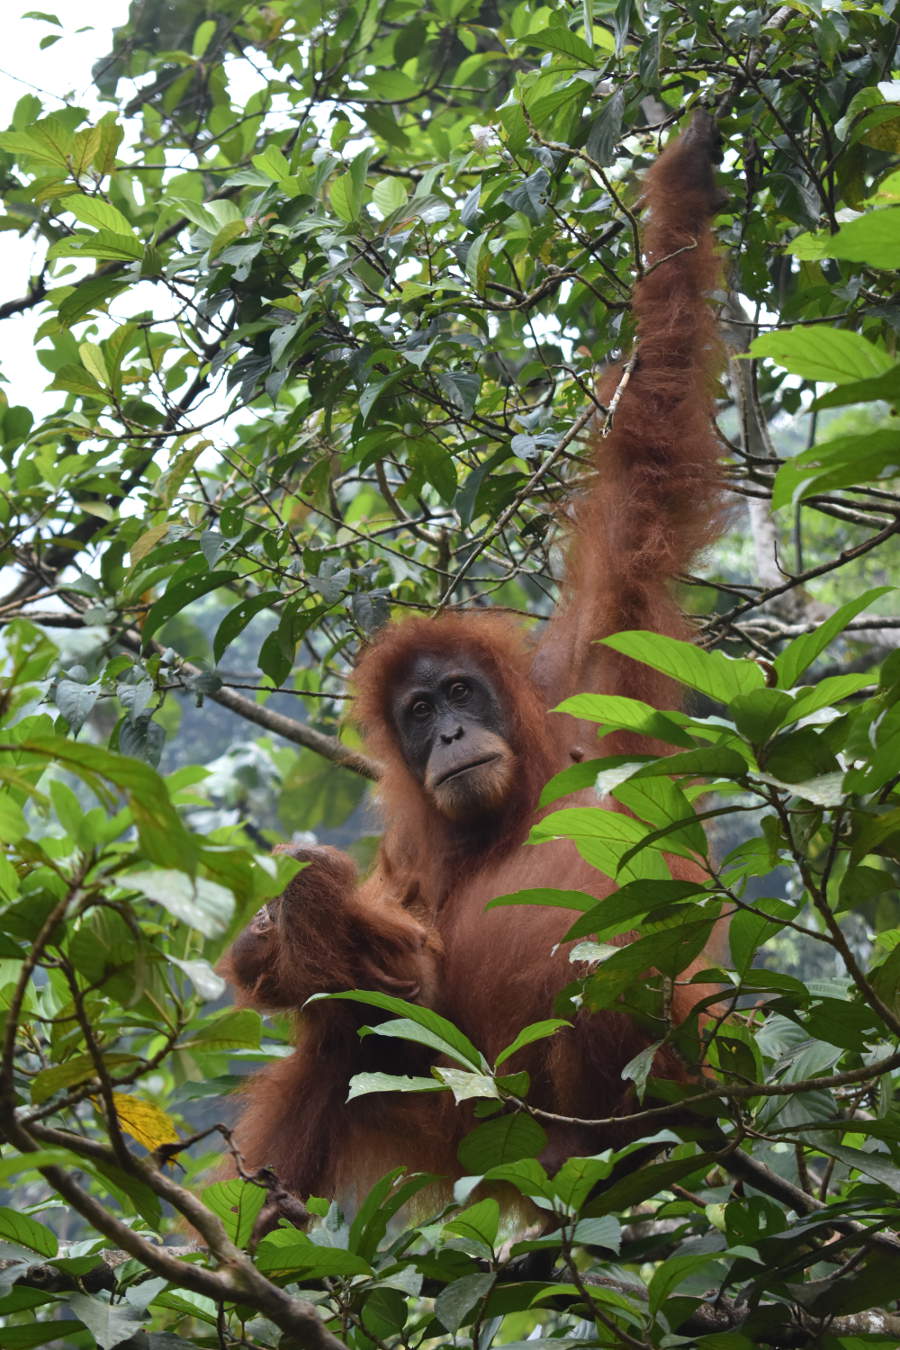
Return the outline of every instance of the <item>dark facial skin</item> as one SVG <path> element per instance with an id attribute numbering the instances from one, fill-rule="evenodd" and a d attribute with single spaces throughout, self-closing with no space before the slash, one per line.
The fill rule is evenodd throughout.
<path id="1" fill-rule="evenodd" d="M 507 717 L 489 676 L 465 655 L 455 658 L 421 655 L 393 693 L 391 708 L 393 722 L 405 760 L 441 813 L 453 820 L 467 821 L 482 813 L 496 811 L 508 795 L 515 759 L 508 743 Z"/>

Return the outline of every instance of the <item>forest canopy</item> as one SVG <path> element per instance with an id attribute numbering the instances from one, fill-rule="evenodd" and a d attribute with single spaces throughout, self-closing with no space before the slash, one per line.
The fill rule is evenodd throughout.
<path id="1" fill-rule="evenodd" d="M 895 589 L 900 525 L 900 303 L 900 81 L 896 0 L 739 6 L 714 0 L 591 0 L 560 7 L 515 0 L 348 0 L 332 6 L 301 0 L 135 0 L 109 51 L 98 45 L 90 107 L 42 94 L 39 68 L 0 137 L 1 228 L 30 242 L 33 267 L 3 279 L 0 362 L 31 321 L 41 398 L 0 383 L 0 1134 L 0 1350 L 53 1344 L 158 1350 L 231 1345 L 367 1350 L 449 1344 L 580 1347 L 895 1347 L 897 1343 L 900 1017 L 900 610 Z M 691 657 L 647 640 L 644 652 L 686 687 L 689 755 L 645 790 L 640 842 L 610 859 L 611 871 L 666 852 L 695 807 L 708 825 L 710 894 L 733 915 L 719 969 L 725 1011 L 703 1038 L 704 1086 L 650 1122 L 657 1158 L 629 1167 L 627 1148 L 546 1172 L 526 1089 L 424 1008 L 408 1028 L 456 1069 L 434 1087 L 479 1105 L 453 1205 L 422 1216 L 407 1205 L 424 1181 L 390 1175 L 354 1215 L 314 1200 L 305 1226 L 253 1231 L 277 1177 L 217 1178 L 240 1075 L 287 1050 L 289 1021 L 231 1007 L 214 964 L 235 934 L 295 869 L 272 845 L 313 832 L 371 859 L 377 818 L 361 803 L 378 770 L 345 716 L 354 655 L 391 615 L 498 606 L 540 627 L 558 592 L 562 503 L 585 477 L 584 436 L 602 370 L 631 346 L 643 173 L 688 115 L 702 106 L 721 128 L 723 288 L 713 297 L 729 352 L 716 403 L 731 508 L 726 538 L 679 587 L 698 634 Z M 697 936 L 691 907 L 661 900 L 649 867 L 628 916 L 578 920 L 602 971 L 608 938 L 638 926 L 644 965 L 584 981 L 570 996 L 640 1009 L 646 969 L 672 970 Z M 549 1236 L 522 1235 L 496 1198 L 498 1183 L 554 1220 Z M 34 12 L 46 48 L 67 42 L 72 15 Z M 649 1087 L 647 1059 L 628 1067 L 640 1099 Z M 619 775 L 613 790 L 632 803 L 639 785 Z"/>

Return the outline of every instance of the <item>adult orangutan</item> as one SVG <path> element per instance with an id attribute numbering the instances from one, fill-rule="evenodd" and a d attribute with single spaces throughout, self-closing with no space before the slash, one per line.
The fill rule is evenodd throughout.
<path id="1" fill-rule="evenodd" d="M 702 112 L 651 168 L 646 180 L 645 267 L 634 294 L 638 352 L 629 379 L 612 369 L 600 389 L 601 401 L 620 393 L 610 435 L 593 437 L 597 474 L 590 489 L 572 502 L 566 578 L 559 607 L 538 641 L 505 617 L 481 613 L 408 620 L 387 626 L 363 654 L 355 675 L 355 715 L 384 771 L 379 785 L 385 832 L 373 874 L 359 885 L 351 860 L 329 847 L 289 851 L 309 864 L 238 938 L 225 966 L 246 1005 L 300 1010 L 312 993 L 356 988 L 385 991 L 434 1008 L 454 1021 L 491 1058 L 524 1026 L 552 1014 L 555 995 L 575 977 L 562 939 L 573 913 L 542 907 L 484 908 L 493 897 L 528 887 L 553 886 L 605 897 L 616 884 L 584 862 L 566 838 L 525 846 L 541 789 L 552 775 L 583 756 L 588 732 L 571 717 L 546 713 L 574 692 L 622 693 L 666 709 L 678 698 L 664 677 L 596 643 L 616 631 L 644 628 L 679 637 L 689 632 L 669 586 L 716 530 L 720 505 L 710 386 L 718 351 L 715 323 L 706 298 L 718 275 L 709 222 L 722 201 L 712 176 L 719 143 L 712 121 Z M 270 1166 L 290 1193 L 355 1197 L 396 1164 L 446 1174 L 457 1172 L 456 1147 L 467 1122 L 446 1095 L 377 1094 L 346 1102 L 349 1076 L 368 1069 L 422 1073 L 422 1049 L 394 1039 L 356 1034 L 373 1015 L 354 1004 L 324 1000 L 300 1012 L 296 1049 L 251 1080 L 236 1139 L 248 1167 Z M 550 1111 L 582 1119 L 615 1116 L 628 1108 L 629 1088 L 620 1071 L 649 1041 L 623 1010 L 578 1014 L 572 1026 L 521 1051 L 516 1065 L 531 1073 L 531 1102 Z M 550 1126 L 546 1165 L 634 1137 L 633 1132 L 563 1124 Z M 632 734 L 616 732 L 603 745 L 610 753 L 665 752 Z M 702 996 L 683 979 L 677 982 L 670 1013 L 680 1023 Z M 653 1064 L 657 1077 L 685 1076 L 672 1050 L 663 1050 Z M 690 876 L 682 862 L 672 859 L 674 876 Z"/>

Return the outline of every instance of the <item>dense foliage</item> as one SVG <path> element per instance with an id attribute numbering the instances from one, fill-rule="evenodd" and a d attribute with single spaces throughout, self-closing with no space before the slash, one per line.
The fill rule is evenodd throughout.
<path id="1" fill-rule="evenodd" d="M 900 1182 L 900 905 L 900 663 L 893 579 L 900 525 L 896 267 L 900 260 L 900 128 L 896 0 L 735 7 L 719 0 L 603 0 L 556 8 L 525 0 L 348 0 L 322 7 L 300 0 L 139 0 L 94 72 L 101 113 L 24 96 L 0 142 L 4 227 L 36 240 L 39 271 L 6 284 L 0 319 L 39 315 L 35 345 L 53 400 L 38 418 L 8 385 L 0 406 L 1 663 L 0 1128 L 4 1134 L 0 1350 L 43 1345 L 378 1347 L 447 1343 L 622 1347 L 897 1346 L 900 1241 L 892 1231 Z M 251 1238 L 272 1177 L 209 1182 L 238 1069 L 284 1050 L 288 1026 L 224 1006 L 212 964 L 230 937 L 291 869 L 266 853 L 286 833 L 344 825 L 376 770 L 340 721 L 352 652 L 390 613 L 492 602 L 541 620 L 552 606 L 557 502 L 580 473 L 580 438 L 598 370 L 628 340 L 641 171 L 686 110 L 702 102 L 721 119 L 728 287 L 718 298 L 732 349 L 720 420 L 735 498 L 734 527 L 704 581 L 686 577 L 685 602 L 705 615 L 699 650 L 647 635 L 618 641 L 692 690 L 691 713 L 654 719 L 671 759 L 585 769 L 635 814 L 560 810 L 540 822 L 626 885 L 573 926 L 594 971 L 559 1011 L 623 1002 L 672 1037 L 649 995 L 701 950 L 720 909 L 734 914 L 711 1025 L 680 1030 L 681 1049 L 706 1065 L 689 1120 L 681 1103 L 645 1108 L 660 1154 L 598 1191 L 617 1158 L 574 1159 L 550 1179 L 538 1161 L 544 1136 L 523 1084 L 431 1012 L 396 1004 L 405 1033 L 445 1049 L 432 1083 L 356 1082 L 354 1091 L 430 1088 L 479 1102 L 453 1207 L 403 1207 L 424 1180 L 388 1177 L 354 1217 L 315 1203 L 313 1224 Z M 484 1175 L 554 1216 L 550 1235 L 518 1242 Z M 603 727 L 645 725 L 640 703 L 585 695 L 577 710 Z M 663 853 L 698 856 L 706 885 L 673 884 Z M 652 1054 L 628 1067 L 643 1095 Z M 641 940 L 620 950 L 608 938 L 637 926 Z M 57 18 L 41 13 L 48 43 L 65 34 Z M 187 1248 L 185 1219 L 206 1245 Z"/>

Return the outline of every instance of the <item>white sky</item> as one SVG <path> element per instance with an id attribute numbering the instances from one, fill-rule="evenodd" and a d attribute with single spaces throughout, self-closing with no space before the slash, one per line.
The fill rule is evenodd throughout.
<path id="1" fill-rule="evenodd" d="M 0 49 L 0 129 L 7 129 L 16 103 L 25 93 L 36 93 L 48 109 L 70 103 L 98 109 L 91 81 L 91 68 L 95 61 L 110 50 L 113 29 L 126 22 L 129 0 L 94 0 L 87 6 L 83 0 L 6 0 L 3 39 Z M 0 374 L 8 401 L 34 407 L 47 406 L 41 394 L 50 377 L 35 358 L 33 336 L 41 319 L 32 312 L 0 322 Z M 0 303 L 17 298 L 27 292 L 28 279 L 35 269 L 34 241 L 20 239 L 13 231 L 1 231 L 0 236 Z M 31 10 L 55 14 L 62 27 L 22 17 Z M 52 45 L 41 51 L 41 39 L 58 33 L 62 36 Z"/>

